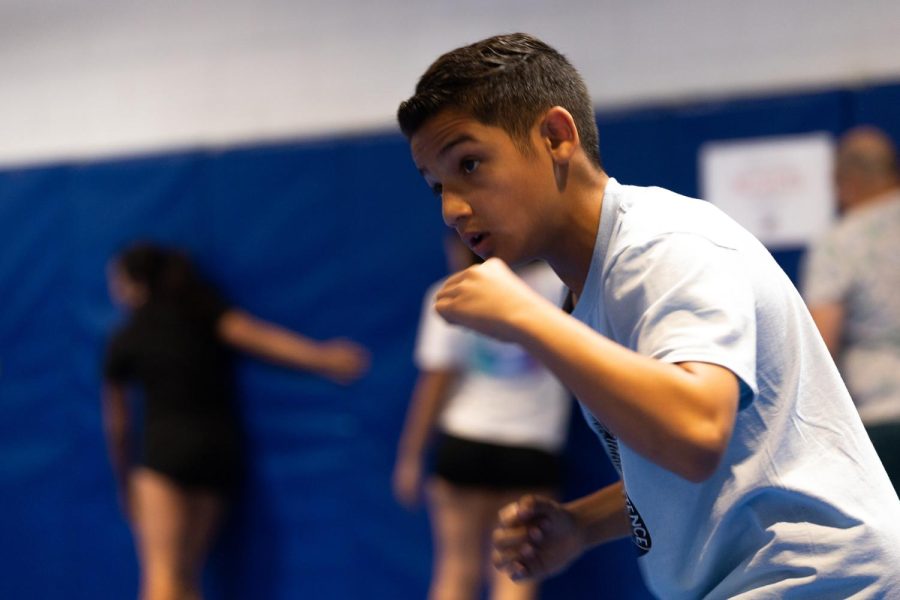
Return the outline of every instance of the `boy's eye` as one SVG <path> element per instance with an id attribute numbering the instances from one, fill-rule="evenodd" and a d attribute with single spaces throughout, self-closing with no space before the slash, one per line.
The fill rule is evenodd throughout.
<path id="1" fill-rule="evenodd" d="M 441 197 L 442 193 L 442 184 L 438 183 L 437 183 L 431 187 L 433 194 L 437 197 Z"/>
<path id="2" fill-rule="evenodd" d="M 470 174 L 474 172 L 478 168 L 480 161 L 476 159 L 464 159 L 461 163 L 461 168 L 465 173 Z"/>

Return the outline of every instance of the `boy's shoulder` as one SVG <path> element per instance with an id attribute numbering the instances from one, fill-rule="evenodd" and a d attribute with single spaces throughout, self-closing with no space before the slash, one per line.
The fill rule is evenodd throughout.
<path id="1" fill-rule="evenodd" d="M 639 246 L 658 241 L 662 238 L 674 238 L 686 236 L 699 236 L 721 247 L 734 248 L 735 240 L 747 233 L 719 209 L 707 201 L 682 195 L 662 187 L 646 187 L 626 185 L 617 185 L 613 190 L 617 207 L 616 214 L 615 234 L 618 245 Z"/>

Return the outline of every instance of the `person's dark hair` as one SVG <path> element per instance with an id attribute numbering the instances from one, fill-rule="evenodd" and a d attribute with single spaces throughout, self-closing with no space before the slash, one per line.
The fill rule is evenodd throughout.
<path id="1" fill-rule="evenodd" d="M 125 249 L 116 260 L 126 275 L 135 282 L 144 285 L 147 289 L 150 301 L 167 300 L 177 300 L 194 285 L 195 273 L 190 260 L 186 255 L 179 251 L 162 247 L 151 242 L 137 242 Z"/>
<path id="2" fill-rule="evenodd" d="M 215 307 L 219 301 L 217 291 L 202 277 L 187 254 L 179 250 L 162 246 L 152 242 L 141 241 L 131 245 L 119 254 L 115 261 L 130 279 L 146 287 L 148 295 L 148 305 L 166 305 L 192 317 L 205 318 Z"/>
<path id="3" fill-rule="evenodd" d="M 561 106 L 572 114 L 585 152 L 598 167 L 602 166 L 598 144 L 598 134 L 591 100 L 581 76 L 564 56 L 537 38 L 523 33 L 496 36 L 451 51 L 438 58 L 419 80 L 414 95 L 400 105 L 397 116 L 402 131 L 409 138 L 428 120 L 445 109 L 457 109 L 469 114 L 481 123 L 502 128 L 521 147 L 527 151 L 529 133 L 536 119 L 545 111 L 555 106 Z"/>

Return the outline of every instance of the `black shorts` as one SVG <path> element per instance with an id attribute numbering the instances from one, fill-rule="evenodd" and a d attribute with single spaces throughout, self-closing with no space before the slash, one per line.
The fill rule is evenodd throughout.
<path id="1" fill-rule="evenodd" d="M 149 423 L 145 431 L 143 449 L 138 461 L 141 465 L 168 477 L 181 486 L 190 489 L 203 489 L 227 496 L 234 492 L 241 479 L 243 469 L 239 434 L 231 424 L 214 420 L 192 421 L 171 419 L 164 423 Z"/>
<path id="2" fill-rule="evenodd" d="M 434 474 L 455 485 L 466 487 L 477 487 L 501 490 L 547 488 L 558 488 L 561 483 L 561 460 L 559 456 L 544 450 L 535 448 L 499 445 L 460 438 L 442 432 L 437 439 L 434 461 Z"/>

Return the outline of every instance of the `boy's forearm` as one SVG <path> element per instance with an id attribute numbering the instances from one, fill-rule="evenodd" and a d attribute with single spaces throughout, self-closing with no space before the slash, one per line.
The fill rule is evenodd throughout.
<path id="1" fill-rule="evenodd" d="M 557 308 L 546 303 L 525 314 L 510 316 L 517 342 L 545 364 L 611 432 L 639 453 L 663 467 L 691 480 L 702 480 L 714 469 L 730 434 L 737 402 L 737 380 L 729 373 L 725 376 L 732 380 L 734 400 L 731 407 L 729 382 L 713 388 L 685 368 L 640 355 L 606 338 Z"/>
<path id="2" fill-rule="evenodd" d="M 565 508 L 571 512 L 577 523 L 582 534 L 586 549 L 627 536 L 631 532 L 626 512 L 622 481 L 619 481 L 588 496 L 566 503 Z"/>

